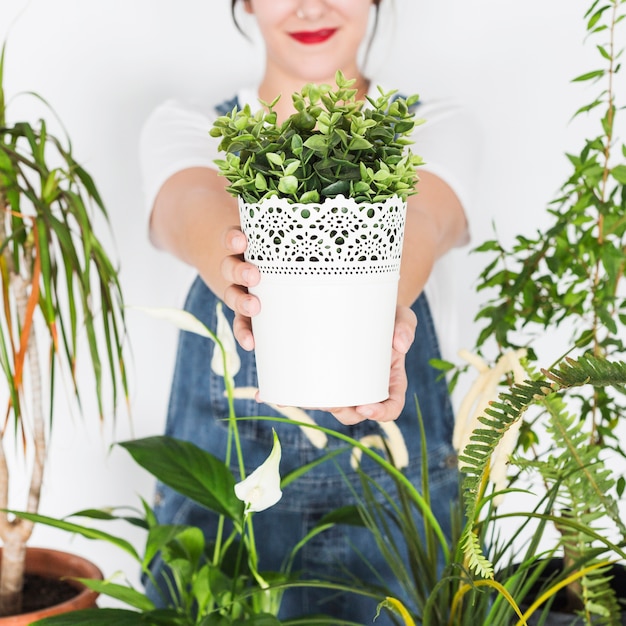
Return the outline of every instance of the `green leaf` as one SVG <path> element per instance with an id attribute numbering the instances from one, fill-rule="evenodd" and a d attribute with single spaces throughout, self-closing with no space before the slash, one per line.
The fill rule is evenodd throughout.
<path id="1" fill-rule="evenodd" d="M 318 203 L 320 199 L 319 194 L 317 190 L 311 190 L 302 194 L 298 200 L 302 203 Z"/>
<path id="2" fill-rule="evenodd" d="M 341 524 L 362 527 L 367 526 L 364 522 L 360 507 L 353 505 L 346 505 L 346 506 L 338 508 L 323 516 L 317 525 L 336 524 Z"/>
<path id="3" fill-rule="evenodd" d="M 36 514 L 16 511 L 9 511 L 18 517 L 72 533 L 78 534 L 88 539 L 107 542 L 121 549 L 133 557 L 136 561 L 140 562 L 141 560 L 135 548 L 126 540 L 97 529 L 83 526 L 62 519 L 58 519 Z"/>
<path id="4" fill-rule="evenodd" d="M 621 184 L 626 185 L 626 165 L 620 164 L 611 169 L 611 174 L 615 180 L 617 180 Z"/>
<path id="5" fill-rule="evenodd" d="M 299 160 L 293 160 L 290 162 L 285 166 L 284 173 L 285 176 L 289 176 L 294 175 L 297 170 L 300 166 L 301 164 Z"/>
<path id="6" fill-rule="evenodd" d="M 76 611 L 63 614 L 42 619 L 32 623 L 31 626 L 83 626 L 87 625 L 92 626 L 149 626 L 151 623 L 147 617 L 138 612 L 121 609 L 104 608 L 102 609 L 92 609 Z"/>
<path id="7" fill-rule="evenodd" d="M 283 155 L 272 152 L 267 152 L 265 156 L 266 156 L 269 162 L 280 167 L 283 163 L 284 161 L 284 157 Z"/>
<path id="8" fill-rule="evenodd" d="M 145 550 L 142 562 L 142 567 L 147 568 L 156 555 L 168 545 L 186 531 L 188 530 L 188 527 L 183 525 L 175 525 L 159 524 L 150 528 L 146 542 Z"/>
<path id="9" fill-rule="evenodd" d="M 256 176 L 255 177 L 255 188 L 260 191 L 264 191 L 267 190 L 267 182 L 265 178 L 261 172 L 257 172 Z"/>
<path id="10" fill-rule="evenodd" d="M 322 194 L 327 197 L 333 197 L 340 194 L 347 194 L 349 191 L 349 181 L 345 180 L 339 180 L 329 185 L 328 185 L 322 189 Z"/>
<path id="11" fill-rule="evenodd" d="M 297 193 L 298 187 L 299 182 L 296 176 L 291 175 L 289 176 L 284 176 L 279 179 L 278 190 L 285 194 L 290 195 L 294 195 Z"/>
<path id="12" fill-rule="evenodd" d="M 238 522 L 243 515 L 243 504 L 234 494 L 235 479 L 229 469 L 220 460 L 191 443 L 163 436 L 155 436 L 119 444 L 128 451 L 137 463 L 158 479 L 183 495 L 216 512 L 224 515 Z"/>
<path id="13" fill-rule="evenodd" d="M 255 614 L 248 617 L 244 620 L 236 620 L 233 622 L 233 626 L 280 626 L 281 622 L 274 616 L 269 614 Z"/>
<path id="14" fill-rule="evenodd" d="M 328 144 L 324 137 L 317 135 L 313 135 L 307 139 L 303 144 L 308 149 L 319 152 L 325 152 L 328 148 Z"/>
<path id="15" fill-rule="evenodd" d="M 348 146 L 349 150 L 367 150 L 373 147 L 373 144 L 364 138 L 356 136 L 352 138 Z"/>
<path id="16" fill-rule="evenodd" d="M 600 78 L 605 75 L 605 70 L 594 70 L 596 71 L 591 71 L 584 74 L 578 76 L 571 81 L 573 82 L 580 82 L 587 81 Z"/>
<path id="17" fill-rule="evenodd" d="M 118 515 L 113 512 L 117 509 L 113 508 L 114 509 L 87 509 L 79 511 L 68 516 L 68 518 L 73 518 L 80 517 L 89 519 L 104 520 L 108 521 L 119 520 L 125 521 L 133 525 L 146 530 L 148 529 L 148 525 L 145 519 L 136 516 L 122 515 Z"/>
<path id="18" fill-rule="evenodd" d="M 148 611 L 156 609 L 153 602 L 143 593 L 127 586 L 113 583 L 107 580 L 100 580 L 76 578 L 87 587 L 101 594 L 113 598 L 141 611 Z"/>

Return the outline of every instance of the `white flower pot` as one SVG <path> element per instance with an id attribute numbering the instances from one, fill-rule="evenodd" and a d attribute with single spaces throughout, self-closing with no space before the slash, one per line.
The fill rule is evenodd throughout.
<path id="1" fill-rule="evenodd" d="M 274 404 L 312 408 L 351 406 L 382 401 L 388 397 L 391 351 L 406 208 L 406 203 L 396 197 L 378 204 L 360 204 L 340 196 L 318 204 L 297 204 L 281 198 L 273 198 L 257 204 L 239 203 L 241 226 L 248 239 L 247 260 L 259 267 L 261 278 L 259 285 L 251 290 L 261 301 L 261 312 L 253 318 L 253 327 L 260 399 Z"/>

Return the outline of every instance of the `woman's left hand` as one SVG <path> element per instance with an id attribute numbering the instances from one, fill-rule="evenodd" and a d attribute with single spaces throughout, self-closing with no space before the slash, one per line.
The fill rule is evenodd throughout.
<path id="1" fill-rule="evenodd" d="M 414 339 L 417 320 L 413 311 L 408 306 L 397 306 L 392 349 L 392 355 L 389 390 L 389 397 L 383 402 L 353 407 L 345 407 L 328 409 L 338 421 L 345 425 L 352 425 L 365 420 L 383 421 L 392 421 L 398 418 L 405 404 L 405 397 L 408 383 L 405 367 L 405 357 Z"/>

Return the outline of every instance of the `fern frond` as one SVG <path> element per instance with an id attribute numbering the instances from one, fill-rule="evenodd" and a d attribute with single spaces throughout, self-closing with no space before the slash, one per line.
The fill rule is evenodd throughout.
<path id="1" fill-rule="evenodd" d="M 582 524 L 590 525 L 605 512 L 626 537 L 626 529 L 621 521 L 615 501 L 608 495 L 614 485 L 614 480 L 599 458 L 599 448 L 588 444 L 575 417 L 568 414 L 562 394 L 571 388 L 586 385 L 621 388 L 626 386 L 626 363 L 584 355 L 578 359 L 566 358 L 562 363 L 548 370 L 541 370 L 546 379 L 529 380 L 513 385 L 485 410 L 485 415 L 479 418 L 482 427 L 472 433 L 469 443 L 458 458 L 464 465 L 463 491 L 467 523 L 463 539 L 465 554 L 471 569 L 477 573 L 485 566 L 477 555 L 486 560 L 481 551 L 479 542 L 473 531 L 480 511 L 481 487 L 488 473 L 493 452 L 504 435 L 524 414 L 531 406 L 539 404 L 546 408 L 550 417 L 549 431 L 560 454 L 545 461 L 536 462 L 525 460 L 526 465 L 540 470 L 544 478 L 553 484 L 560 481 L 564 484 L 561 504 L 572 512 Z M 598 503 L 598 508 L 589 505 L 593 502 Z"/>
<path id="2" fill-rule="evenodd" d="M 567 357 L 557 366 L 548 370 L 541 370 L 544 375 L 562 388 L 570 388 L 589 384 L 596 387 L 613 387 L 619 389 L 626 387 L 626 362 L 620 361 L 612 361 L 587 354 L 575 359 Z"/>
<path id="3" fill-rule="evenodd" d="M 467 532 L 464 538 L 462 548 L 467 560 L 467 565 L 469 570 L 484 578 L 494 579 L 494 571 L 493 566 L 489 560 L 483 555 L 482 550 L 478 536 L 473 532 Z"/>
<path id="4" fill-rule="evenodd" d="M 593 616 L 593 623 L 612 625 L 622 623 L 621 618 L 622 610 L 618 601 L 611 583 L 611 567 L 602 567 L 583 577 L 582 582 L 582 586 L 583 602 L 589 617 Z"/>

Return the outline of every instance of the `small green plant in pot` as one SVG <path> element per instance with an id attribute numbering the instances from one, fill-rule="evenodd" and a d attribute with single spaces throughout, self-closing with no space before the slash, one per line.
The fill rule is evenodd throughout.
<path id="1" fill-rule="evenodd" d="M 407 197 L 414 192 L 421 158 L 409 151 L 410 136 L 417 122 L 412 109 L 417 97 L 405 99 L 391 92 L 363 101 L 356 100 L 357 89 L 338 71 L 335 86 L 309 84 L 292 96 L 295 113 L 280 123 L 271 103 L 266 103 L 254 114 L 248 105 L 216 120 L 210 134 L 222 138 L 220 146 L 226 157 L 217 161 L 221 173 L 229 180 L 228 191 L 238 197 L 242 229 L 249 240 L 245 259 L 259 267 L 262 281 L 253 291 L 262 302 L 262 312 L 253 319 L 261 399 L 278 404 L 314 407 L 347 406 L 381 401 L 387 397 L 391 345 Z M 375 339 L 365 347 L 362 337 L 376 327 Z"/>
<path id="2" fill-rule="evenodd" d="M 122 295 L 117 271 L 95 231 L 95 213 L 106 225 L 107 215 L 98 191 L 91 177 L 75 160 L 67 143 L 49 133 L 44 119 L 34 126 L 27 122 L 9 123 L 3 87 L 4 45 L 0 57 L 0 272 L 3 305 L 0 317 L 0 364 L 8 392 L 8 403 L 3 412 L 10 417 L 3 429 L 0 450 L 0 537 L 2 541 L 2 567 L 0 573 L 0 616 L 19 613 L 21 609 L 26 545 L 33 530 L 33 522 L 12 517 L 7 511 L 13 470 L 23 476 L 25 467 L 13 467 L 7 456 L 8 447 L 24 450 L 23 466 L 31 467 L 24 506 L 31 514 L 38 511 L 48 452 L 49 430 L 54 420 L 57 379 L 67 380 L 72 393 L 79 402 L 86 392 L 97 399 L 98 420 L 105 417 L 105 396 L 109 394 L 114 409 L 121 389 L 126 396 L 127 386 L 123 350 L 125 335 Z M 81 370 L 79 388 L 78 366 Z"/>

